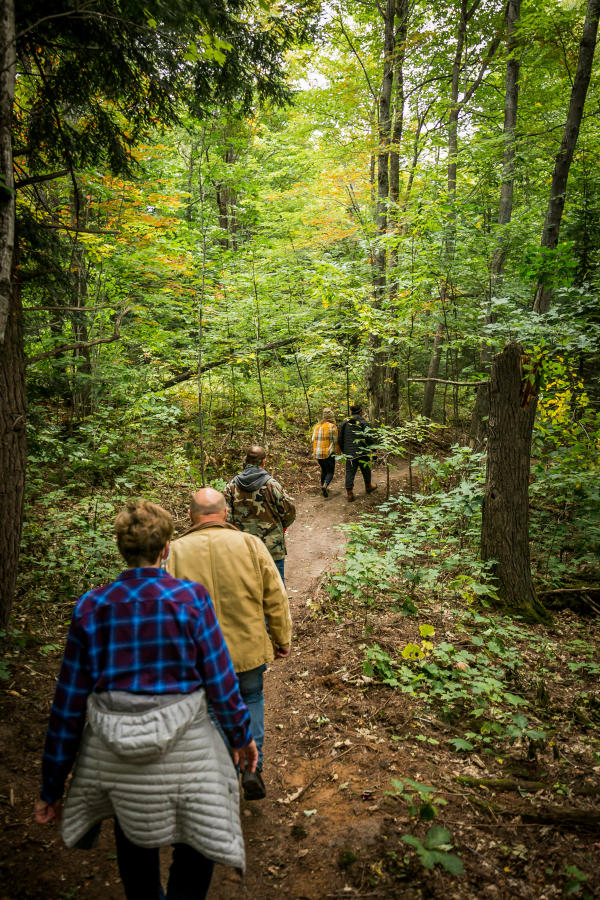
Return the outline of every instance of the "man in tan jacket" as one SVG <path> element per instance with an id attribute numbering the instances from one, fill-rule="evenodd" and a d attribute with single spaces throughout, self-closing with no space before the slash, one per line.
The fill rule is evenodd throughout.
<path id="1" fill-rule="evenodd" d="M 254 773 L 243 771 L 242 782 L 246 799 L 262 799 L 266 793 L 261 773 L 263 756 L 264 718 L 263 675 L 267 664 L 276 657 L 287 657 L 290 651 L 291 623 L 288 599 L 280 576 L 268 550 L 260 539 L 227 523 L 227 510 L 224 495 L 211 488 L 202 488 L 193 495 L 189 512 L 192 525 L 180 538 L 171 543 L 170 555 L 166 564 L 167 571 L 176 578 L 202 583 L 210 595 L 238 678 L 240 692 L 250 712 L 252 734 L 259 752 L 258 766 Z"/>

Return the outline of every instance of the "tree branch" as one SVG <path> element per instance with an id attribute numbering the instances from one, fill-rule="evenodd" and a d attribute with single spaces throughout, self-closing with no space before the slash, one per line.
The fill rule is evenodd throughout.
<path id="1" fill-rule="evenodd" d="M 433 382 L 457 386 L 476 387 L 480 385 L 485 385 L 489 384 L 489 379 L 482 381 L 456 381 L 430 377 L 412 377 L 408 378 L 408 382 Z"/>
<path id="2" fill-rule="evenodd" d="M 500 43 L 502 34 L 499 28 L 496 36 L 489 45 L 487 53 L 481 64 L 479 72 L 476 78 L 465 93 L 460 103 L 461 110 L 469 101 L 481 83 L 486 70 L 497 50 Z"/>
<path id="3" fill-rule="evenodd" d="M 112 335 L 86 342 L 77 342 L 61 345 L 51 350 L 26 359 L 26 364 L 31 364 L 46 359 L 58 356 L 67 351 L 71 350 L 87 348 L 97 345 L 114 342 L 120 338 L 120 326 L 123 318 L 132 308 L 128 306 L 123 309 L 116 318 Z"/>
<path id="4" fill-rule="evenodd" d="M 339 21 L 341 30 L 349 46 L 359 63 L 363 71 L 370 93 L 377 104 L 377 98 L 365 67 L 348 34 L 345 28 L 341 15 L 340 14 Z"/>
<path id="5" fill-rule="evenodd" d="M 91 228 L 84 228 L 62 224 L 38 223 L 38 227 L 48 229 L 59 230 L 76 233 L 77 234 L 95 234 L 112 235 L 120 233 L 118 229 L 111 230 Z"/>
<path id="6" fill-rule="evenodd" d="M 230 354 L 219 359 L 187 371 L 170 379 L 159 387 L 153 392 L 161 391 L 195 377 L 207 371 L 230 363 L 237 358 L 243 357 L 250 353 L 257 353 L 293 344 L 299 341 L 298 335 L 294 337 L 283 339 L 255 348 L 250 351 L 234 351 Z"/>
<path id="7" fill-rule="evenodd" d="M 15 182 L 15 189 L 17 190 L 26 186 L 32 185 L 66 176 L 66 175 L 70 174 L 69 169 L 65 169 L 58 171 L 36 176 L 32 176 L 16 181 Z"/>

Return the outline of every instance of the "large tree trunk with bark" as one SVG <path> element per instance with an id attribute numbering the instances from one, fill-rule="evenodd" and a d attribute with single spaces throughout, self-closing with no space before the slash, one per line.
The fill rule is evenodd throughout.
<path id="1" fill-rule="evenodd" d="M 513 342 L 494 358 L 491 371 L 489 389 L 490 401 L 488 452 L 481 541 L 482 558 L 495 560 L 492 570 L 502 603 L 508 609 L 522 615 L 529 621 L 545 621 L 549 617 L 537 599 L 531 575 L 529 543 L 529 511 L 528 490 L 530 470 L 531 424 L 535 409 L 534 395 L 528 389 L 530 383 L 527 373 L 523 371 L 523 347 Z"/>
<path id="2" fill-rule="evenodd" d="M 12 149 L 12 120 L 16 72 L 14 0 L 0 0 L 0 346 L 4 343 L 9 314 L 15 231 L 15 214 L 14 181 Z"/>
<path id="3" fill-rule="evenodd" d="M 513 202 L 516 146 L 515 141 L 518 101 L 520 61 L 518 54 L 518 45 L 517 32 L 520 13 L 521 0 L 509 0 L 507 7 L 507 46 L 508 58 L 506 68 L 503 137 L 504 141 L 503 162 L 503 172 L 498 215 L 499 232 L 490 267 L 490 276 L 488 306 L 485 317 L 485 324 L 489 325 L 496 321 L 493 303 L 501 284 L 508 246 L 507 225 L 511 222 Z M 471 426 L 471 437 L 474 448 L 479 450 L 483 448 L 487 434 L 487 426 L 489 390 L 486 385 L 480 385 L 477 391 Z M 480 360 L 485 368 L 489 367 L 492 353 L 489 347 L 484 344 L 481 349 Z"/>
<path id="4" fill-rule="evenodd" d="M 16 583 L 21 532 L 25 478 L 26 447 L 25 370 L 22 335 L 22 315 L 19 286 L 14 280 L 16 263 L 14 182 L 11 133 L 16 72 L 14 0 L 1 0 L 0 5 L 0 628 L 6 628 L 11 612 Z"/>
<path id="5" fill-rule="evenodd" d="M 21 536 L 27 453 L 26 446 L 25 362 L 23 353 L 22 316 L 20 285 L 14 280 L 14 272 L 4 342 L 0 347 L 0 628 L 6 628 L 12 608 L 17 577 L 20 541 Z"/>

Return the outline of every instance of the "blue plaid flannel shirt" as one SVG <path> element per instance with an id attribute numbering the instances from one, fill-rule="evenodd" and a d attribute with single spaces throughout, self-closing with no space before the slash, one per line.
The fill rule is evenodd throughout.
<path id="1" fill-rule="evenodd" d="M 252 740 L 249 714 L 239 692 L 237 678 L 210 598 L 204 587 L 193 582 L 177 580 L 161 569 L 149 567 L 125 570 L 112 584 L 97 588 L 83 595 L 76 604 L 68 632 L 66 647 L 56 687 L 46 738 L 42 767 L 42 799 L 51 803 L 62 797 L 65 782 L 74 762 L 85 722 L 87 698 L 91 692 L 126 691 L 137 694 L 187 694 L 204 687 L 217 719 L 232 747 L 241 749 Z"/>

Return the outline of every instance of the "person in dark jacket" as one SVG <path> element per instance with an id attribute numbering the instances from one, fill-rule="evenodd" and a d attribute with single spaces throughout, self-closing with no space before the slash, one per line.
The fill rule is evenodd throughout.
<path id="1" fill-rule="evenodd" d="M 366 493 L 370 493 L 376 490 L 377 486 L 372 483 L 371 460 L 371 448 L 374 443 L 374 436 L 368 422 L 362 415 L 362 406 L 354 405 L 350 407 L 351 414 L 342 424 L 340 430 L 340 443 L 341 451 L 346 460 L 345 484 L 348 501 L 352 502 L 355 498 L 353 488 L 357 470 L 360 468 L 364 480 Z"/>
<path id="2" fill-rule="evenodd" d="M 223 491 L 229 512 L 229 521 L 239 529 L 253 534 L 265 543 L 283 580 L 286 552 L 285 531 L 294 521 L 296 514 L 294 501 L 283 489 L 280 483 L 273 478 L 264 468 L 267 454 L 264 448 L 253 444 L 245 455 L 243 471 L 234 477 Z"/>

